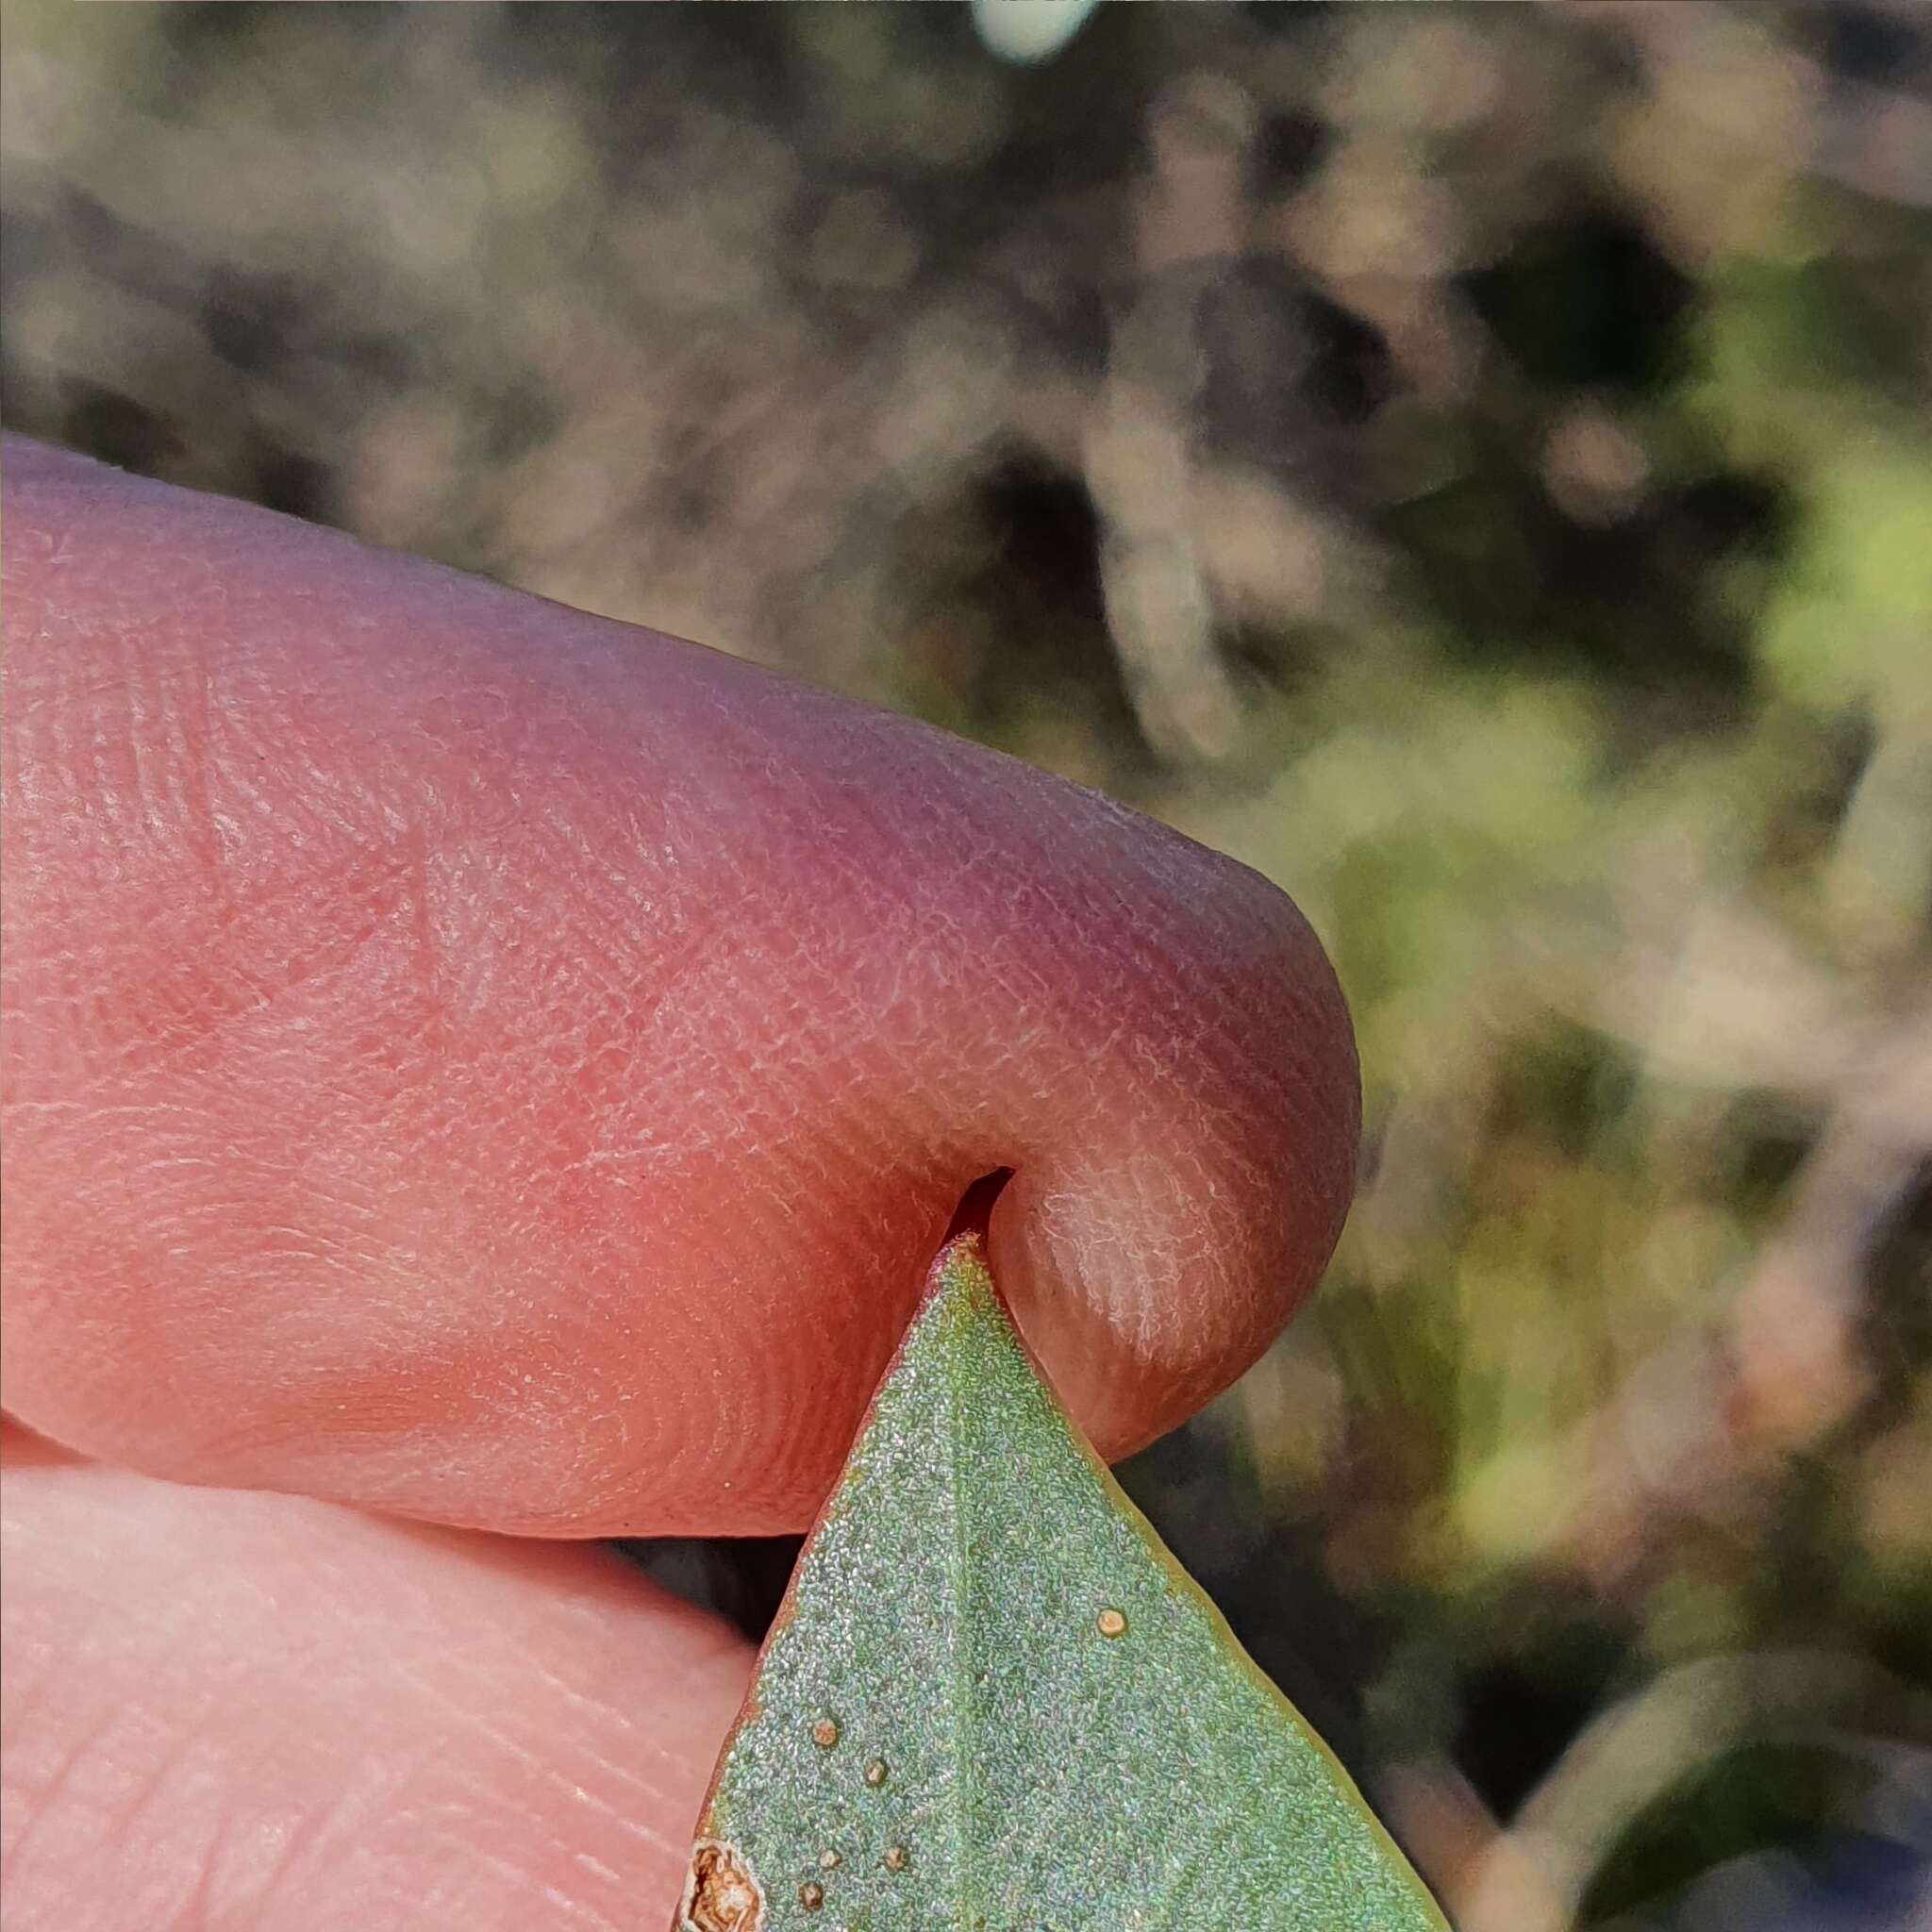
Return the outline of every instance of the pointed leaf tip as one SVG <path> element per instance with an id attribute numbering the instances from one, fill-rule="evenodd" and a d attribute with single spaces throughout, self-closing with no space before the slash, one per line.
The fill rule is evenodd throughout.
<path id="1" fill-rule="evenodd" d="M 1076 1431 L 1018 1340 L 971 1228 L 948 1241 L 836 1489 L 806 1545 L 707 1802 L 676 1932 L 765 1932 L 811 1926 L 852 1932 L 1148 1932 L 1214 1924 L 1309 1932 L 1446 1932 L 1446 1921 L 1331 1755 L 1252 1662 Z"/>

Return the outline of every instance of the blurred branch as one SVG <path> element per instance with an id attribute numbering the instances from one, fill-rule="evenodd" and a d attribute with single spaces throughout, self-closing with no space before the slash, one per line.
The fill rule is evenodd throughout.
<path id="1" fill-rule="evenodd" d="M 1862 1659 L 1807 1651 L 1713 1657 L 1677 1666 L 1592 1720 L 1520 1807 L 1515 1817 L 1451 1895 L 1451 1911 L 1462 1932 L 1571 1932 L 1591 1878 L 1638 1815 L 1696 1771 L 1747 1740 L 1830 1730 L 1852 1709 L 1883 1710 L 1890 1736 L 1932 1742 L 1932 1698 Z"/>

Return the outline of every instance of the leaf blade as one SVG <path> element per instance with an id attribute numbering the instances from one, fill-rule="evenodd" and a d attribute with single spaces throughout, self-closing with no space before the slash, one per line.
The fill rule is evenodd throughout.
<path id="1" fill-rule="evenodd" d="M 726 1747 L 701 1824 L 702 1841 L 729 1846 L 760 1886 L 755 1915 L 706 1919 L 707 1898 L 689 1885 L 678 1923 L 698 1932 L 854 1931 L 1145 1932 L 1214 1919 L 1338 1932 L 1445 1932 L 1441 1914 L 1327 1750 L 1261 1674 L 1074 1429 L 1022 1346 L 971 1231 L 947 1243 L 840 1483 L 804 1551 L 744 1714 Z"/>

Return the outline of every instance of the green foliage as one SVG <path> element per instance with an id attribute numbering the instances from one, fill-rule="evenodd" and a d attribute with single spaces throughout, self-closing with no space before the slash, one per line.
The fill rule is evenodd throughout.
<path id="1" fill-rule="evenodd" d="M 1443 1920 L 1331 1755 L 1261 1674 L 1073 1427 L 1017 1341 L 971 1233 L 948 1244 L 835 1494 L 805 1550 L 705 1811 L 682 1922 L 702 1931 L 825 1923 L 858 1932 L 952 1925 L 963 1932 L 1097 1932 L 1217 1924 L 1346 1932 L 1441 1932 Z M 745 1916 L 752 1883 L 763 1896 L 762 1919 Z"/>

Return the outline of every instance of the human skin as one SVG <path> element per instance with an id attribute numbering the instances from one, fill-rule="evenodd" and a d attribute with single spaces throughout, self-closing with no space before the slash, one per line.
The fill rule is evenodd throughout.
<path id="1" fill-rule="evenodd" d="M 697 1800 L 749 1668 L 737 1641 L 575 1538 L 802 1528 L 830 1483 L 960 1193 L 993 1168 L 1014 1171 L 992 1216 L 990 1256 L 1029 1340 L 1088 1433 L 1115 1457 L 1179 1422 L 1247 1366 L 1307 1291 L 1337 1234 L 1354 1172 L 1357 1087 L 1347 1019 L 1321 951 L 1288 900 L 1252 874 L 1103 800 L 910 723 L 787 684 L 737 660 L 14 440 L 5 445 L 4 1400 L 13 1429 L 5 1474 L 5 1756 L 0 1880 L 10 1927 L 640 1924 L 669 1910 Z"/>

